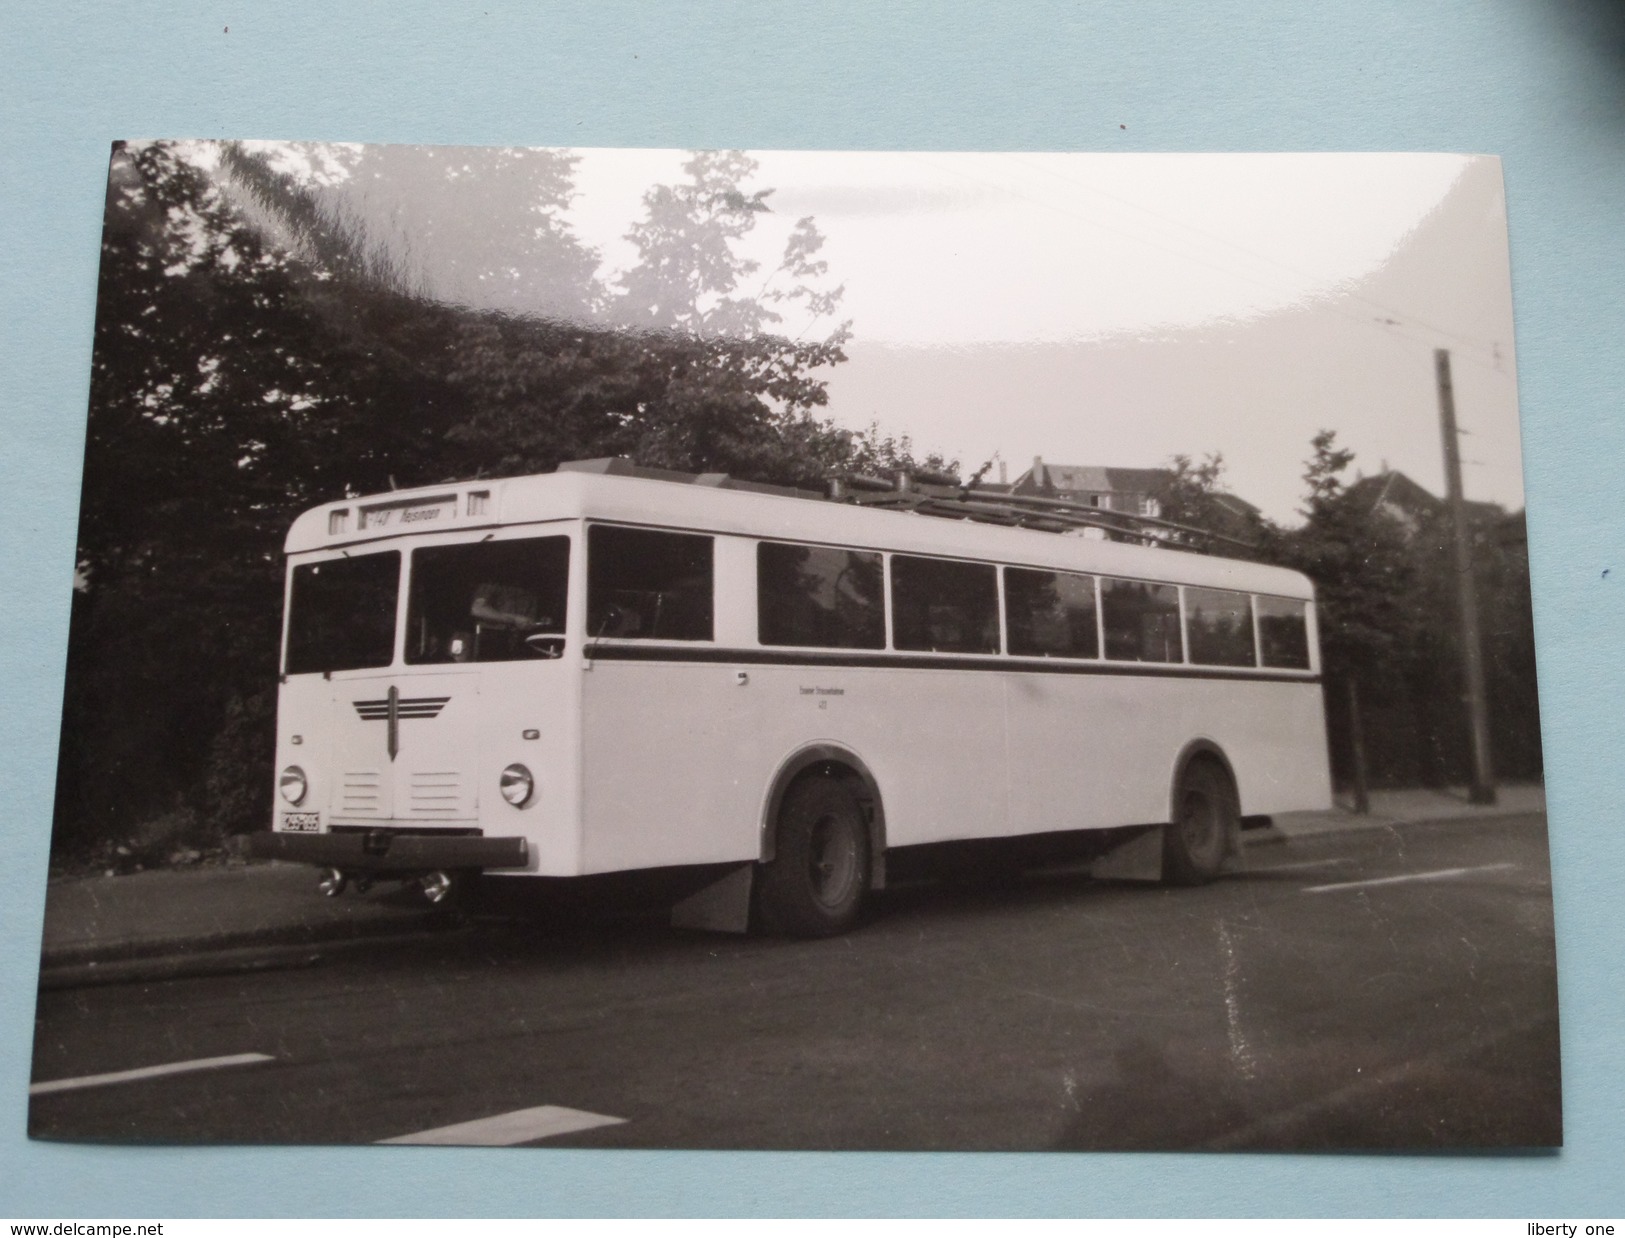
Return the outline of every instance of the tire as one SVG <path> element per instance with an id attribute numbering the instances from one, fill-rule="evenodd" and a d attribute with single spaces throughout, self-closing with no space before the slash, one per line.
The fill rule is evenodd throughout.
<path id="1" fill-rule="evenodd" d="M 757 902 L 764 928 L 775 934 L 799 937 L 828 937 L 844 932 L 856 922 L 868 890 L 871 865 L 868 830 L 863 809 L 848 784 L 831 776 L 814 776 L 797 781 L 785 795 L 778 815 L 775 858 L 762 869 Z"/>
<path id="2" fill-rule="evenodd" d="M 1200 759 L 1191 761 L 1182 773 L 1175 799 L 1175 819 L 1164 830 L 1164 880 L 1169 884 L 1191 887 L 1208 883 L 1217 876 L 1240 820 L 1237 797 L 1230 776 L 1216 761 Z"/>

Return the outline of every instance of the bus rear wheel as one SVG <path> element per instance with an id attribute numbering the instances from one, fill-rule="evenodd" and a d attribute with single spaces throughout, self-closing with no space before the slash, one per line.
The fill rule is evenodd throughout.
<path id="1" fill-rule="evenodd" d="M 829 775 L 801 779 L 786 792 L 779 814 L 774 859 L 762 868 L 758 904 L 764 928 L 773 933 L 799 937 L 827 937 L 846 931 L 856 922 L 869 886 L 871 861 L 867 827 L 862 807 L 847 783 Z"/>
<path id="2" fill-rule="evenodd" d="M 1199 759 L 1189 763 L 1181 777 L 1175 800 L 1175 819 L 1164 831 L 1164 879 L 1171 884 L 1186 886 L 1206 884 L 1218 875 L 1231 838 L 1239 826 L 1239 807 L 1230 778 L 1215 760 Z"/>

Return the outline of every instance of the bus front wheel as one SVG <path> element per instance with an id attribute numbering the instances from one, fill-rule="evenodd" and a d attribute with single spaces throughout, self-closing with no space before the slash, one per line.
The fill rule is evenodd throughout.
<path id="1" fill-rule="evenodd" d="M 763 867 L 759 889 L 759 908 L 764 928 L 778 934 L 802 937 L 826 937 L 848 930 L 857 920 L 869 885 L 871 861 L 867 827 L 862 807 L 847 783 L 829 775 L 801 779 L 786 793 L 779 813 L 774 859 Z"/>
<path id="2" fill-rule="evenodd" d="M 1175 802 L 1175 818 L 1164 831 L 1164 877 L 1171 884 L 1189 886 L 1205 884 L 1217 877 L 1231 838 L 1239 825 L 1239 810 L 1234 789 L 1228 776 L 1216 761 L 1199 759 L 1191 762 L 1182 774 Z"/>

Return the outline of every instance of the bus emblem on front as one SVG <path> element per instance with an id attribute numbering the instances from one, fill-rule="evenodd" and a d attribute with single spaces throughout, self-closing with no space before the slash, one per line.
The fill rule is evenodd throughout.
<path id="1" fill-rule="evenodd" d="M 429 719 L 436 717 L 450 698 L 444 697 L 402 698 L 396 686 L 391 686 L 385 699 L 353 702 L 359 717 L 366 721 L 382 720 L 388 723 L 387 749 L 392 761 L 399 751 L 399 724 L 401 720 L 414 718 Z"/>

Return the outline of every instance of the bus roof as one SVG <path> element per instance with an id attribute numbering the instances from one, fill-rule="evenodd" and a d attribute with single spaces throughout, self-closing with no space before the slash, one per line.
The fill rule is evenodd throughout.
<path id="1" fill-rule="evenodd" d="M 1310 598 L 1314 589 L 1308 578 L 1289 569 L 1191 552 L 859 506 L 777 487 L 732 485 L 720 475 L 618 475 L 586 465 L 547 474 L 443 484 L 337 501 L 310 510 L 295 519 L 284 545 L 288 555 L 342 548 L 425 533 L 480 531 L 548 521 L 582 519 L 960 558 Z"/>

